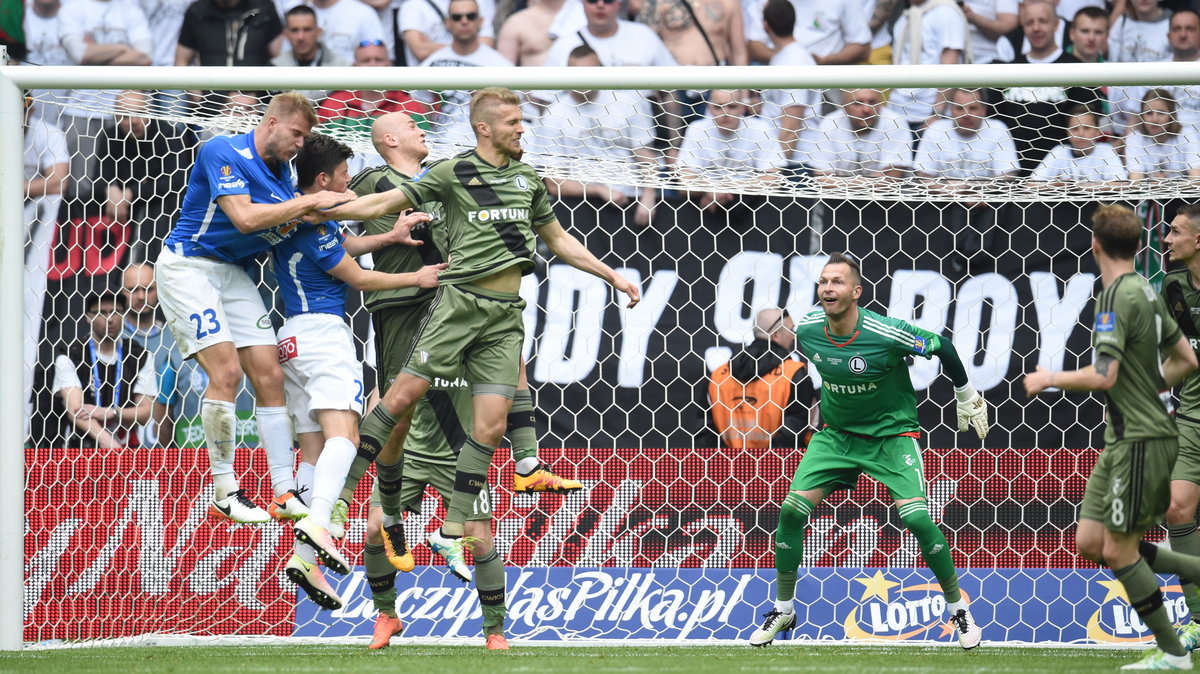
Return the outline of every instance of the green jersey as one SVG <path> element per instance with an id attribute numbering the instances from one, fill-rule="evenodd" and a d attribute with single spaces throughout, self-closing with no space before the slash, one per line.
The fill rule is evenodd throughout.
<path id="1" fill-rule="evenodd" d="M 415 409 L 410 430 L 404 444 L 405 455 L 428 462 L 453 466 L 457 460 L 457 452 L 465 440 L 473 425 L 473 399 L 468 383 L 461 377 L 452 382 L 437 377 Z"/>
<path id="2" fill-rule="evenodd" d="M 824 310 L 816 310 L 800 318 L 796 325 L 797 347 L 822 377 L 820 408 L 825 423 L 833 429 L 873 437 L 891 436 L 919 431 L 915 394 L 905 359 L 909 356 L 931 357 L 940 344 L 940 337 L 901 320 L 890 318 L 860 307 L 858 321 L 852 334 L 842 336 L 830 334 Z"/>
<path id="3" fill-rule="evenodd" d="M 535 243 L 534 228 L 546 225 L 555 219 L 544 185 L 533 168 L 512 158 L 503 167 L 493 167 L 473 151 L 467 151 L 433 166 L 419 180 L 398 185 L 415 205 L 436 201 L 443 204 L 443 216 L 435 228 L 445 228 L 448 268 L 439 277 L 443 285 L 457 285 L 491 275 L 515 265 L 525 273 L 532 272 Z"/>
<path id="4" fill-rule="evenodd" d="M 420 246 L 394 245 L 388 246 L 373 253 L 374 269 L 387 273 L 412 273 L 427 264 L 436 264 L 443 261 L 443 255 L 430 240 Z M 414 178 L 406 175 L 387 165 L 366 169 L 357 175 L 350 184 L 350 188 L 359 196 L 388 191 L 402 184 L 420 179 L 427 169 Z M 437 290 L 415 287 L 388 290 L 370 291 L 365 294 L 365 306 L 370 313 L 384 307 L 414 305 L 431 299 Z M 392 231 L 397 218 L 396 214 L 390 214 L 363 222 L 365 233 L 369 235 L 383 234 Z M 435 223 L 441 212 L 441 204 L 437 202 L 419 204 L 417 210 L 430 214 Z"/>
<path id="5" fill-rule="evenodd" d="M 1106 395 L 1106 445 L 1121 440 L 1136 440 L 1176 436 L 1177 430 L 1168 408 L 1169 399 L 1161 367 L 1160 350 L 1178 340 L 1182 334 L 1161 298 L 1145 278 L 1133 272 L 1122 275 L 1102 291 L 1097 299 L 1092 341 L 1096 356 L 1109 355 L 1121 362 L 1116 381 Z"/>
<path id="6" fill-rule="evenodd" d="M 1183 269 L 1170 272 L 1165 277 L 1162 288 L 1162 297 L 1170 313 L 1193 348 L 1200 357 L 1200 297 L 1200 290 L 1193 286 L 1188 269 Z M 1193 373 L 1186 378 L 1182 386 L 1180 398 L 1180 406 L 1177 412 L 1177 419 L 1200 425 L 1200 374 Z"/>

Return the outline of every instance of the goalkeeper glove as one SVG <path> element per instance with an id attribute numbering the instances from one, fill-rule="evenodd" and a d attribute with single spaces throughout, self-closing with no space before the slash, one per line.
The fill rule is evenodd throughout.
<path id="1" fill-rule="evenodd" d="M 961 387 L 955 387 L 955 393 L 957 401 L 957 415 L 958 429 L 961 433 L 970 427 L 974 429 L 979 438 L 985 438 L 989 430 L 987 406 L 982 397 L 969 383 Z"/>

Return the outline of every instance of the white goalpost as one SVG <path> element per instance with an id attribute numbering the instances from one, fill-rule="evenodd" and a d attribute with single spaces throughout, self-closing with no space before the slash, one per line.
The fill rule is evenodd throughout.
<path id="1" fill-rule="evenodd" d="M 998 441 L 982 446 L 949 429 L 952 400 L 935 364 L 911 368 L 927 430 L 930 512 L 962 554 L 964 588 L 988 602 L 985 616 L 1001 622 L 986 639 L 1015 643 L 1142 644 L 1149 634 L 1116 594 L 1105 595 L 1102 573 L 1074 559 L 1066 536 L 1095 450 L 1088 439 L 1102 418 L 1096 401 L 1062 397 L 1048 403 L 1017 400 L 1015 375 L 1037 364 L 1060 367 L 1085 360 L 1094 274 L 1080 239 L 1094 201 L 1133 203 L 1147 222 L 1147 275 L 1161 271 L 1154 238 L 1176 203 L 1200 200 L 1200 176 L 1086 184 L 1004 177 L 949 182 L 920 176 L 851 178 L 800 168 L 746 175 L 670 167 L 661 142 L 652 161 L 617 160 L 602 154 L 530 151 L 526 160 L 559 184 L 615 184 L 611 199 L 555 193 L 556 210 L 602 258 L 642 284 L 645 301 L 635 311 L 617 308 L 608 289 L 545 259 L 525 281 L 526 354 L 549 454 L 588 485 L 581 495 L 503 498 L 495 533 L 509 560 L 509 606 L 517 637 L 533 640 L 731 640 L 744 638 L 768 600 L 774 518 L 798 456 L 789 448 L 721 449 L 697 386 L 751 336 L 755 311 L 778 305 L 795 314 L 813 307 L 812 282 L 826 254 L 847 249 L 863 258 L 876 306 L 925 328 L 951 335 L 977 388 L 997 407 Z M 277 563 L 291 536 L 275 523 L 258 533 L 203 522 L 204 453 L 186 442 L 176 455 L 143 447 L 124 455 L 56 449 L 27 434 L 29 400 L 48 391 L 27 389 L 28 352 L 61 348 L 71 334 L 86 287 L 66 282 L 90 262 L 51 260 L 47 315 L 31 318 L 59 338 L 25 333 L 27 230 L 23 172 L 12 158 L 24 144 L 25 90 L 251 91 L 310 90 L 445 92 L 501 85 L 520 91 L 821 90 L 814 106 L 835 110 L 838 90 L 899 88 L 1182 87 L 1200 85 L 1200 63 L 667 68 L 166 68 L 0 67 L 0 143 L 11 159 L 0 163 L 0 360 L 15 367 L 0 380 L 0 650 L 19 650 L 30 641 L 122 637 L 150 631 L 136 604 L 184 591 L 190 603 L 174 615 L 183 634 L 307 637 L 356 636 L 373 614 L 362 571 L 340 581 L 353 602 L 335 615 L 320 612 L 281 577 Z M 942 641 L 939 596 L 883 490 L 863 481 L 855 495 L 832 498 L 815 515 L 806 543 L 803 640 Z M 469 588 L 421 589 L 446 582 L 433 566 L 399 581 L 417 637 L 455 640 L 471 633 L 478 607 Z M 254 118 L 198 114 L 165 104 L 145 114 L 182 133 L 247 131 Z M 79 194 L 60 211 L 82 231 L 104 231 L 126 251 L 131 230 L 98 214 L 100 197 Z M 119 591 L 130 601 L 75 633 L 56 622 L 72 603 Z M 112 534 L 56 498 L 69 493 L 62 479 L 92 480 L 95 509 L 116 513 Z M 334 117 L 319 127 L 370 158 L 370 132 Z M 438 135 L 438 111 L 428 108 L 432 160 L 466 149 Z M 427 495 L 426 509 L 407 523 L 412 541 L 436 518 L 437 501 Z M 639 190 L 652 191 L 655 205 L 650 225 L 633 221 Z M 257 631 L 241 632 L 211 617 L 226 610 L 253 621 Z M 33 251 L 46 259 L 77 243 L 56 227 L 54 250 Z M 633 133 L 609 123 L 610 141 L 628 151 Z M 95 263 L 98 280 L 119 271 L 114 254 Z M 348 545 L 361 545 L 365 522 L 355 516 Z M 696 195 L 716 192 L 737 195 L 718 205 Z M 1044 599 L 1039 593 L 1073 584 L 1083 588 Z M 995 596 L 998 587 L 1019 588 L 1022 600 Z M 356 339 L 369 352 L 364 309 Z M 1168 596 L 1173 613 L 1184 610 L 1177 586 Z M 48 470 L 78 460 L 88 465 L 77 472 Z"/>

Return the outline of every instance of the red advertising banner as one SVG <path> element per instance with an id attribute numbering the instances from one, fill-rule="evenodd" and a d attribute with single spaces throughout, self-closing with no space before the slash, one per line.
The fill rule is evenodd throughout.
<path id="1" fill-rule="evenodd" d="M 204 450 L 129 449 L 125 450 L 31 450 L 27 452 L 26 619 L 28 639 L 116 637 L 149 632 L 292 634 L 296 589 L 280 572 L 294 542 L 285 525 L 235 526 L 206 516 L 211 493 Z M 571 449 L 542 452 L 557 468 L 586 482 L 586 489 L 570 495 L 515 495 L 510 491 L 512 463 L 505 457 L 493 471 L 496 539 L 512 567 L 772 568 L 772 539 L 781 502 L 801 453 L 790 450 Z M 962 567 L 1070 568 L 1079 564 L 1073 553 L 1074 517 L 1096 450 L 932 449 L 924 453 L 931 512 L 944 529 Z M 814 514 L 804 550 L 808 566 L 911 567 L 921 565 L 914 540 L 904 531 L 884 489 L 863 476 L 856 491 L 832 495 Z M 271 497 L 264 455 L 246 451 L 237 468 L 244 488 L 261 504 Z M 344 544 L 351 563 L 360 560 L 369 480 L 363 480 Z M 439 524 L 442 512 L 431 492 L 421 516 L 409 519 L 410 542 Z M 413 549 L 419 565 L 430 564 L 428 547 L 417 544 Z"/>

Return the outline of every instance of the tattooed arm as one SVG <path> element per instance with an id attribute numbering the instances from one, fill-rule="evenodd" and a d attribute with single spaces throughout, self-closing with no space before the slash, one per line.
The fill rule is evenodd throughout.
<path id="1" fill-rule="evenodd" d="M 1053 372 L 1038 366 L 1034 372 L 1025 375 L 1024 384 L 1027 395 L 1031 397 L 1052 386 L 1067 391 L 1107 391 L 1115 384 L 1120 366 L 1120 361 L 1108 354 L 1099 354 L 1094 364 L 1078 370 L 1062 372 Z"/>

